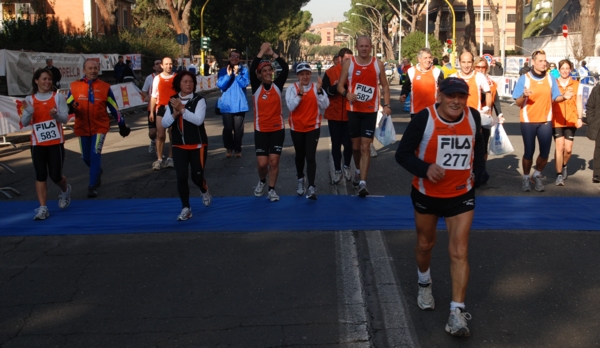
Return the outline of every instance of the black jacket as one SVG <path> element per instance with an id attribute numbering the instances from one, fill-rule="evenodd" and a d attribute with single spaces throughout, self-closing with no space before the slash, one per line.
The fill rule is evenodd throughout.
<path id="1" fill-rule="evenodd" d="M 208 139 L 204 124 L 204 123 L 198 126 L 186 120 L 182 117 L 178 117 L 171 126 L 172 132 L 172 145 L 186 145 L 201 144 L 208 145 Z M 195 112 L 197 104 L 204 98 L 201 95 L 194 93 L 193 97 L 186 103 L 185 108 L 191 112 Z M 169 104 L 170 113 L 173 113 L 173 107 Z M 178 94 L 171 98 L 179 98 Z"/>
<path id="2" fill-rule="evenodd" d="M 586 136 L 591 140 L 596 140 L 600 139 L 599 135 L 600 131 L 600 85 L 596 85 L 592 90 L 588 99 L 586 106 L 586 121 L 588 125 Z"/>

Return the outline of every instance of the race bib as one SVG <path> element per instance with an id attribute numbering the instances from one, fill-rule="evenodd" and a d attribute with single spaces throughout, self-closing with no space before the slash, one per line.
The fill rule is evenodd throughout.
<path id="1" fill-rule="evenodd" d="M 436 163 L 445 169 L 452 170 L 463 170 L 470 169 L 471 159 L 473 148 L 473 138 L 470 136 L 438 136 L 438 145 Z"/>
<path id="2" fill-rule="evenodd" d="M 51 120 L 43 122 L 37 123 L 33 125 L 33 129 L 35 133 L 36 138 L 39 143 L 60 139 L 61 135 L 56 120 Z"/>
<path id="3" fill-rule="evenodd" d="M 373 87 L 357 83 L 355 89 L 355 94 L 357 98 L 357 101 L 364 102 L 372 100 L 375 92 L 375 87 Z"/>

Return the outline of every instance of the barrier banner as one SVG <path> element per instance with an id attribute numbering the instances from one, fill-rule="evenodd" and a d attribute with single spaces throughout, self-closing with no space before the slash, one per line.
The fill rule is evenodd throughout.
<path id="1" fill-rule="evenodd" d="M 20 123 L 23 108 L 23 104 L 24 98 L 16 98 L 4 96 L 0 96 L 0 135 L 5 135 L 16 132 L 25 131 L 31 130 L 31 126 L 21 128 Z"/>
<path id="2" fill-rule="evenodd" d="M 118 58 L 119 54 L 114 54 L 92 55 L 88 55 L 84 54 L 85 57 L 99 57 L 101 66 L 101 70 L 110 71 L 114 71 L 114 65 L 118 62 Z M 141 54 L 123 54 L 123 62 L 126 62 L 126 60 L 132 60 L 132 70 L 141 70 L 141 66 L 142 62 L 141 58 Z"/>
<path id="3" fill-rule="evenodd" d="M 113 85 L 110 87 L 115 97 L 119 110 L 125 110 L 131 108 L 135 108 L 143 105 L 147 105 L 147 102 L 144 102 L 140 89 L 132 82 Z"/>
<path id="4" fill-rule="evenodd" d="M 84 57 L 80 54 L 47 53 L 12 51 L 5 49 L 7 86 L 9 95 L 16 96 L 26 95 L 31 93 L 31 89 L 33 74 L 37 69 L 46 67 L 46 59 L 53 59 L 53 63 L 61 72 L 62 78 L 60 82 L 62 87 L 68 87 L 71 82 L 76 80 L 83 75 L 82 68 Z"/>
<path id="5" fill-rule="evenodd" d="M 216 75 L 204 76 L 199 76 L 201 75 L 197 76 L 197 85 L 196 92 L 198 92 L 202 90 L 208 90 L 212 89 L 217 88 L 216 81 L 217 83 L 217 77 Z"/>
<path id="6" fill-rule="evenodd" d="M 490 76 L 490 78 L 498 85 L 497 92 L 500 97 L 508 98 L 512 98 L 512 93 L 517 82 L 520 77 L 506 76 Z"/>

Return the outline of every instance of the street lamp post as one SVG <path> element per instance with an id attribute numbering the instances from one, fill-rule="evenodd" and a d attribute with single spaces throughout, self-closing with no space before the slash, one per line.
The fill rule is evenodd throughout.
<path id="1" fill-rule="evenodd" d="M 204 33 L 203 28 L 204 28 L 203 23 L 203 16 L 204 10 L 206 6 L 210 0 L 206 0 L 206 1 L 202 7 L 201 10 L 201 29 L 201 38 L 204 37 Z M 204 49 L 201 49 L 201 59 L 200 66 L 203 67 L 204 67 L 205 58 L 204 57 Z"/>
<path id="2" fill-rule="evenodd" d="M 344 27 L 341 28 L 348 31 L 349 31 L 349 32 L 344 33 L 348 35 L 350 40 L 349 41 L 350 48 L 351 47 L 355 46 L 353 44 L 353 42 L 354 38 L 351 33 L 348 33 L 354 30 L 352 30 L 352 29 Z"/>
<path id="3" fill-rule="evenodd" d="M 398 40 L 398 62 L 399 64 L 402 59 L 401 53 L 402 37 L 402 0 L 399 0 L 399 13 L 398 20 L 399 18 L 398 25 L 399 23 L 398 31 L 399 35 Z"/>
<path id="4" fill-rule="evenodd" d="M 382 16 L 379 10 L 372 6 L 363 4 L 361 3 L 355 3 L 355 5 L 366 7 L 370 8 L 374 10 L 378 13 L 379 17 L 379 36 L 380 52 L 382 56 L 382 60 L 383 58 L 383 45 L 382 26 Z"/>
<path id="5" fill-rule="evenodd" d="M 369 25 L 370 23 L 371 31 L 371 37 L 373 37 L 373 25 L 371 19 L 365 16 L 359 14 L 353 13 L 350 14 L 352 15 L 362 17 L 368 20 Z"/>

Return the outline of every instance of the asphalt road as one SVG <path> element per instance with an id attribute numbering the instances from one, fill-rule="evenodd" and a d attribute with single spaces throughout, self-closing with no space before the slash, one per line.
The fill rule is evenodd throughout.
<path id="1" fill-rule="evenodd" d="M 421 312 L 416 305 L 417 288 L 414 255 L 415 231 L 325 231 L 241 233 L 158 233 L 154 234 L 63 236 L 33 237 L 0 237 L 0 346 L 5 347 L 310 347 L 600 347 L 599 319 L 600 263 L 600 237 L 597 231 L 579 231 L 577 227 L 577 207 L 566 206 L 558 213 L 573 221 L 573 231 L 472 231 L 470 242 L 471 275 L 466 304 L 473 317 L 469 324 L 473 336 L 461 340 L 444 333 L 450 299 L 450 283 L 446 233 L 440 231 L 432 265 L 436 310 Z M 121 139 L 115 125 L 106 139 L 103 154 L 104 177 L 97 202 L 103 205 L 103 199 L 124 199 L 177 197 L 174 170 L 152 171 L 144 113 L 127 118 L 133 130 L 129 137 Z M 506 128 L 516 152 L 488 160 L 491 181 L 476 194 L 491 196 L 598 197 L 600 185 L 591 184 L 593 144 L 578 130 L 565 187 L 554 187 L 554 161 L 550 161 L 544 172 L 547 192 L 521 192 L 521 144 L 517 108 L 505 102 Z M 251 113 L 246 116 L 243 158 L 226 158 L 221 139 L 222 121 L 211 113 L 206 121 L 210 144 L 206 172 L 212 196 L 251 196 L 257 181 Z M 383 148 L 377 144 L 379 155 L 372 160 L 368 184 L 373 195 L 408 195 L 411 176 L 394 162 L 395 145 Z M 35 201 L 34 178 L 27 142 L 19 142 L 16 149 L 5 147 L 0 150 L 0 161 L 16 170 L 14 175 L 0 167 L 0 186 L 12 186 L 22 193 L 11 200 Z M 67 130 L 65 172 L 73 188 L 73 204 L 86 198 L 87 169 L 80 159 L 77 139 Z M 324 122 L 318 149 L 317 189 L 319 194 L 355 195 L 352 185 L 330 185 L 330 146 L 327 126 Z M 282 199 L 295 194 L 295 172 L 291 139 L 287 133 L 277 189 Z M 399 140 L 410 118 L 397 100 L 399 87 L 392 87 L 394 121 Z M 59 190 L 50 183 L 49 198 L 54 200 Z M 218 94 L 207 95 L 211 112 Z M 12 201 L 0 195 L 2 202 Z"/>

